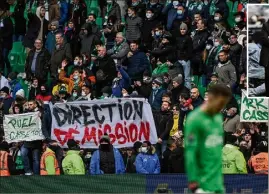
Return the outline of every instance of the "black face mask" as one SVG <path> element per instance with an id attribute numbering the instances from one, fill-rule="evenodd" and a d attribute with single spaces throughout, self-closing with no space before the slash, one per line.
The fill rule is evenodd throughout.
<path id="1" fill-rule="evenodd" d="M 103 151 L 109 151 L 110 147 L 110 144 L 100 144 L 100 149 Z"/>

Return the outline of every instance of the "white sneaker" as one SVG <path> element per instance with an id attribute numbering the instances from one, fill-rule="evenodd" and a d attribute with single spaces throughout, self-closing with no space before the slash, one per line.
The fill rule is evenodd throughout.
<path id="1" fill-rule="evenodd" d="M 32 173 L 25 173 L 26 176 L 30 176 L 34 174 Z"/>

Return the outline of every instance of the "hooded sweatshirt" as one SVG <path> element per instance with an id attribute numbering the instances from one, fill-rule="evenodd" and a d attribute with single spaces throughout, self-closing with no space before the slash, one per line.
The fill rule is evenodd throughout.
<path id="1" fill-rule="evenodd" d="M 41 23 L 40 29 L 39 32 L 37 39 L 38 39 L 42 40 L 43 38 L 43 26 L 44 18 L 43 18 L 40 16 L 41 6 L 39 6 L 36 11 L 36 16 L 40 19 Z"/>

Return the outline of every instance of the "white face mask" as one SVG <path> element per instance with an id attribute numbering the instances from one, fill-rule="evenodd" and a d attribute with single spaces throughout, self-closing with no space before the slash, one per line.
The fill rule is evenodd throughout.
<path id="1" fill-rule="evenodd" d="M 240 17 L 236 17 L 235 20 L 235 22 L 240 22 L 241 20 L 241 18 Z"/>
<path id="2" fill-rule="evenodd" d="M 215 21 L 219 21 L 220 19 L 220 17 L 216 16 L 214 18 Z"/>
<path id="3" fill-rule="evenodd" d="M 85 91 L 82 91 L 81 94 L 81 96 L 85 97 L 86 95 Z"/>
<path id="4" fill-rule="evenodd" d="M 214 42 L 214 46 L 216 47 L 220 45 L 220 43 L 218 42 Z"/>
<path id="5" fill-rule="evenodd" d="M 146 13 L 146 16 L 148 19 L 152 17 L 152 14 L 148 13 Z"/>
<path id="6" fill-rule="evenodd" d="M 141 152 L 143 153 L 147 153 L 148 149 L 147 151 L 147 147 L 141 147 Z"/>
<path id="7" fill-rule="evenodd" d="M 210 45 L 206 45 L 206 49 L 209 50 L 213 47 Z"/>
<path id="8" fill-rule="evenodd" d="M 74 79 L 77 80 L 78 79 L 78 75 L 73 76 Z"/>
<path id="9" fill-rule="evenodd" d="M 80 64 L 79 63 L 78 61 L 74 61 L 74 65 L 76 66 Z"/>
<path id="10" fill-rule="evenodd" d="M 132 13 L 128 13 L 128 15 L 130 18 L 133 14 Z"/>

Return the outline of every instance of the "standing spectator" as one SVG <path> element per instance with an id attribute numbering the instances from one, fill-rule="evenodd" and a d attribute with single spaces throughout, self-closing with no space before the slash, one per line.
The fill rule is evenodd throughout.
<path id="1" fill-rule="evenodd" d="M 56 42 L 55 36 L 59 31 L 59 22 L 57 21 L 52 21 L 50 24 L 50 29 L 49 29 L 50 31 L 47 36 L 45 44 L 45 47 L 49 52 L 51 55 L 54 50 Z"/>
<path id="2" fill-rule="evenodd" d="M 258 144 L 257 149 L 256 154 L 255 154 L 250 158 L 248 162 L 249 168 L 255 172 L 255 174 L 268 174 L 268 143 L 266 141 L 262 141 Z"/>
<path id="3" fill-rule="evenodd" d="M 22 41 L 24 36 L 26 32 L 26 21 L 24 17 L 25 2 L 22 0 L 8 0 L 9 5 L 9 11 L 10 17 L 12 21 L 14 28 L 13 40 L 14 42 L 18 41 Z"/>
<path id="4" fill-rule="evenodd" d="M 123 159 L 118 149 L 114 148 L 110 141 L 109 135 L 105 134 L 101 137 L 100 142 L 99 149 L 94 152 L 91 160 L 90 165 L 89 173 L 93 175 L 104 174 L 122 174 L 125 172 L 125 168 Z"/>
<path id="5" fill-rule="evenodd" d="M 191 98 L 192 102 L 191 100 L 190 110 L 194 110 L 195 109 L 201 105 L 202 105 L 204 101 L 199 92 L 198 88 L 195 88 L 195 87 L 191 89 L 190 94 Z"/>
<path id="6" fill-rule="evenodd" d="M 100 97 L 101 91 L 105 86 L 109 86 L 111 87 L 113 79 L 116 77 L 116 68 L 114 60 L 109 56 L 107 55 L 105 47 L 99 47 L 98 50 L 98 57 L 95 62 L 96 66 L 96 81 L 97 79 L 96 86 L 96 93 L 97 97 Z"/>
<path id="7" fill-rule="evenodd" d="M 222 151 L 222 168 L 223 174 L 245 174 L 247 173 L 246 162 L 244 157 L 242 153 L 238 150 L 239 148 L 235 146 L 236 140 L 237 142 L 237 137 L 233 135 L 228 135 L 227 138 L 227 142 Z"/>
<path id="8" fill-rule="evenodd" d="M 44 145 L 44 152 L 42 155 L 40 163 L 40 175 L 60 175 L 60 170 L 57 159 L 56 158 L 57 142 L 55 141 L 51 141 L 48 145 Z"/>
<path id="9" fill-rule="evenodd" d="M 240 58 L 239 73 L 240 75 L 248 73 L 247 72 L 247 45 L 248 47 L 247 43 L 247 39 L 245 36 L 243 39 L 243 46 Z"/>
<path id="10" fill-rule="evenodd" d="M 191 89 L 191 66 L 190 61 L 192 54 L 193 49 L 193 45 L 191 37 L 188 34 L 188 28 L 186 24 L 184 23 L 183 22 L 180 26 L 180 31 L 179 35 L 176 36 L 176 40 L 177 46 L 176 48 L 177 52 L 178 62 L 183 66 L 185 82 L 185 86 L 189 89 Z"/>
<path id="11" fill-rule="evenodd" d="M 35 42 L 34 47 L 35 45 L 34 49 L 30 50 L 30 51 L 26 59 L 25 67 L 26 79 L 30 81 L 35 77 L 37 79 L 38 79 L 39 84 L 45 83 L 46 81 L 49 70 L 50 56 L 50 55 L 47 49 L 43 48 L 43 44 L 42 40 L 38 39 L 36 39 Z"/>
<path id="12" fill-rule="evenodd" d="M 264 68 L 265 66 L 265 77 L 268 78 L 269 78 L 269 54 L 268 56 L 269 50 L 269 19 L 267 22 L 263 24 L 262 30 L 263 34 L 261 42 L 262 48 L 260 58 L 260 63 Z M 266 91 L 266 96 L 269 97 L 269 86 L 268 79 L 265 83 Z"/>
<path id="13" fill-rule="evenodd" d="M 189 93 L 189 89 L 184 86 L 183 78 L 181 74 L 178 75 L 178 76 L 173 79 L 173 87 L 171 91 L 172 93 L 172 103 L 173 105 L 177 104 L 179 97 L 182 93 Z"/>
<path id="14" fill-rule="evenodd" d="M 141 33 L 142 23 L 142 19 L 138 16 L 136 15 L 136 11 L 134 7 L 129 7 L 128 10 L 128 15 L 126 19 L 126 37 L 127 41 L 136 41 L 141 39 Z"/>
<path id="15" fill-rule="evenodd" d="M 171 159 L 171 155 L 173 151 L 177 148 L 175 141 L 171 140 L 170 141 L 167 145 L 167 147 L 166 149 L 163 153 L 163 155 L 161 165 L 161 173 L 169 173 L 169 164 Z"/>
<path id="16" fill-rule="evenodd" d="M 116 35 L 115 42 L 114 46 L 109 50 L 108 49 L 107 54 L 111 56 L 111 58 L 115 60 L 116 65 L 123 65 L 123 62 L 126 60 L 127 56 L 128 53 L 130 49 L 128 44 L 122 32 L 118 32 Z"/>
<path id="17" fill-rule="evenodd" d="M 106 46 L 107 50 L 111 49 L 114 45 L 114 42 L 118 31 L 122 29 L 119 29 L 119 25 L 116 22 L 116 18 L 114 16 L 110 16 L 108 19 L 108 23 L 103 25 L 103 29 L 104 35 L 106 39 Z"/>
<path id="18" fill-rule="evenodd" d="M 216 66 L 214 71 L 218 74 L 218 83 L 227 85 L 232 88 L 236 82 L 237 78 L 236 77 L 236 70 L 234 66 L 228 58 L 228 53 L 225 51 L 220 51 L 218 55 L 219 62 L 217 66 Z"/>
<path id="19" fill-rule="evenodd" d="M 230 53 L 229 51 L 231 61 L 234 66 L 235 66 L 237 74 L 238 77 L 240 74 L 239 75 L 240 59 L 242 50 L 242 46 L 238 43 L 237 39 L 237 35 L 233 34 L 232 34 L 229 39 L 230 45 Z"/>
<path id="20" fill-rule="evenodd" d="M 77 142 L 73 139 L 69 139 L 67 143 L 68 149 L 69 149 L 67 152 L 65 157 L 62 162 L 62 167 L 65 175 L 85 175 L 85 168 L 84 163 L 80 155 L 80 148 Z"/>
<path id="21" fill-rule="evenodd" d="M 7 142 L 5 141 L 1 141 L 0 144 L 0 161 L 1 165 L 0 172 L 0 177 L 8 176 L 13 175 L 14 175 L 16 170 L 15 167 L 12 157 L 9 153 L 9 146 Z"/>
<path id="22" fill-rule="evenodd" d="M 226 111 L 225 119 L 223 124 L 224 130 L 224 131 L 234 133 L 239 129 L 240 123 L 240 117 L 238 113 L 237 112 L 237 108 L 232 106 L 228 106 Z"/>
<path id="23" fill-rule="evenodd" d="M 221 10 L 223 13 L 224 20 L 226 20 L 228 18 L 229 14 L 229 9 L 227 5 L 225 0 L 211 0 L 213 1 L 209 1 L 209 16 L 212 20 L 213 19 L 216 12 L 217 11 Z"/>
<path id="24" fill-rule="evenodd" d="M 137 16 L 141 17 L 142 19 L 145 15 L 146 6 L 144 2 L 140 0 L 130 0 L 131 3 L 129 5 L 127 2 L 127 6 L 129 7 L 133 7 L 135 10 L 137 14 Z"/>
<path id="25" fill-rule="evenodd" d="M 30 12 L 28 14 L 29 21 L 28 22 L 28 29 L 25 36 L 23 42 L 23 44 L 26 48 L 28 53 L 34 46 L 35 40 L 38 39 L 42 40 L 44 43 L 45 39 L 45 38 L 48 32 L 48 22 L 45 18 L 45 11 L 46 13 L 45 7 L 41 6 L 37 8 L 36 13 L 37 14 L 34 14 Z"/>
<path id="26" fill-rule="evenodd" d="M 123 89 L 128 90 L 128 89 L 131 85 L 131 80 L 129 76 L 123 68 L 124 67 L 118 66 L 118 76 L 113 80 L 112 85 L 112 96 L 114 97 L 118 97 L 118 98 L 122 97 L 122 91 Z"/>
<path id="27" fill-rule="evenodd" d="M 116 19 L 116 23 L 119 24 L 120 24 L 121 20 L 121 10 L 119 4 L 115 1 L 117 0 L 107 0 L 106 5 L 103 7 L 102 12 L 102 17 L 106 19 L 106 21 L 109 17 L 114 16 Z"/>
<path id="28" fill-rule="evenodd" d="M 197 13 L 200 13 L 202 17 L 203 16 L 204 18 L 205 14 L 205 5 L 203 1 L 201 0 L 197 0 L 190 2 L 188 6 L 188 14 L 191 19 L 194 19 L 194 15 Z"/>
<path id="29" fill-rule="evenodd" d="M 203 73 L 204 69 L 204 65 L 202 59 L 202 55 L 204 50 L 206 46 L 206 42 L 209 36 L 208 29 L 207 31 L 206 25 L 206 21 L 204 20 L 199 20 L 197 24 L 197 31 L 196 29 L 195 34 L 193 37 L 193 57 L 191 63 L 191 64 L 193 70 L 193 74 L 196 75 L 200 75 Z"/>
<path id="30" fill-rule="evenodd" d="M 149 103 L 151 106 L 153 111 L 154 110 L 160 110 L 162 102 L 162 98 L 163 94 L 167 91 L 163 88 L 162 89 L 163 82 L 161 78 L 159 77 L 155 79 L 154 79 L 152 83 L 152 89 L 149 99 Z"/>
<path id="31" fill-rule="evenodd" d="M 92 25 L 87 23 L 81 28 L 81 31 L 79 35 L 79 36 L 81 40 L 81 46 L 80 53 L 87 54 L 85 55 L 90 56 L 94 48 L 95 42 L 97 41 L 97 37 L 95 35 L 92 30 Z"/>
<path id="32" fill-rule="evenodd" d="M 76 32 L 78 35 L 81 28 L 81 27 L 85 22 L 87 18 L 87 9 L 86 4 L 85 4 L 80 0 L 74 0 L 72 4 L 69 7 L 69 19 L 67 20 L 71 20 L 72 19 L 74 26 L 74 28 Z"/>
<path id="33" fill-rule="evenodd" d="M 9 84 L 8 81 L 5 76 L 4 76 L 2 71 L 0 71 L 0 91 L 4 86 L 5 88 L 5 86 L 9 88 Z"/>
<path id="34" fill-rule="evenodd" d="M 142 80 L 141 79 L 144 72 L 145 71 L 149 69 L 149 61 L 145 53 L 139 50 L 139 43 L 136 41 L 132 41 L 130 44 L 130 51 L 127 56 L 128 59 L 127 72 L 131 79 L 135 80 L 138 79 Z"/>
<path id="35" fill-rule="evenodd" d="M 64 30 L 64 34 L 65 36 L 66 42 L 70 44 L 72 56 L 76 56 L 76 55 L 80 54 L 80 45 L 78 40 L 80 35 L 76 34 L 73 21 L 71 20 L 70 20 Z"/>
<path id="36" fill-rule="evenodd" d="M 68 20 L 68 5 L 66 1 L 64 0 L 59 0 L 60 12 L 60 16 L 59 23 L 60 27 L 63 27 Z"/>
<path id="37" fill-rule="evenodd" d="M 149 141 L 144 141 L 141 148 L 141 153 L 138 154 L 136 158 L 135 164 L 136 166 L 136 170 L 138 174 L 159 174 L 160 172 L 160 164 L 159 159 L 156 153 L 155 152 L 155 148 L 153 147 Z"/>
<path id="38" fill-rule="evenodd" d="M 50 0 L 49 11 L 49 22 L 55 21 L 59 21 L 60 17 L 60 7 L 58 3 L 58 0 Z"/>
<path id="39" fill-rule="evenodd" d="M 9 89 L 7 86 L 4 86 L 0 91 L 0 140 L 4 135 L 4 130 L 3 123 L 4 115 L 10 114 L 9 113 L 9 111 L 12 105 L 14 100 L 9 94 L 10 94 Z"/>
<path id="40" fill-rule="evenodd" d="M 157 19 L 160 19 L 161 14 L 163 7 L 163 3 L 162 5 L 159 1 L 158 3 L 158 0 L 150 0 L 146 5 L 146 10 L 147 8 L 146 12 L 148 12 L 148 10 L 152 10 L 152 14 L 153 12 L 155 16 Z M 151 27 L 150 29 L 152 29 Z"/>
<path id="41" fill-rule="evenodd" d="M 66 61 L 70 61 L 72 60 L 72 56 L 71 49 L 69 44 L 64 42 L 64 38 L 62 33 L 58 33 L 54 36 L 56 36 L 56 43 L 55 48 L 51 56 L 50 65 L 51 78 L 56 79 L 58 78 L 58 68 L 61 68 L 61 64 L 64 59 L 68 60 Z"/>
<path id="42" fill-rule="evenodd" d="M 12 48 L 12 43 L 13 43 L 12 39 L 13 35 L 13 30 L 14 30 L 12 21 L 9 16 L 8 18 L 8 12 L 5 10 L 1 10 L 0 8 L 0 19 L 1 23 L 0 28 L 0 44 L 1 58 L 4 59 L 0 61 L 0 71 L 4 71 L 5 67 L 7 69 L 7 73 L 10 73 L 11 71 L 10 60 L 9 62 L 8 56 Z"/>
<path id="43" fill-rule="evenodd" d="M 182 138 L 176 138 L 178 139 L 173 141 L 176 141 L 176 147 L 172 152 L 169 159 L 168 166 L 168 172 L 171 173 L 185 173 L 184 156 L 184 147 L 183 145 L 184 143 Z"/>
<path id="44" fill-rule="evenodd" d="M 126 168 L 126 173 L 136 173 L 136 168 L 135 161 L 138 154 L 140 153 L 142 144 L 142 143 L 138 141 L 134 143 L 132 150 L 131 156 L 128 159 L 127 157 Z"/>
<path id="45" fill-rule="evenodd" d="M 103 37 L 102 36 L 102 33 L 101 33 L 99 28 L 96 23 L 96 18 L 98 17 L 94 14 L 89 14 L 88 19 L 87 17 L 86 23 L 91 25 L 92 31 L 91 29 L 92 34 L 99 38 Z"/>

